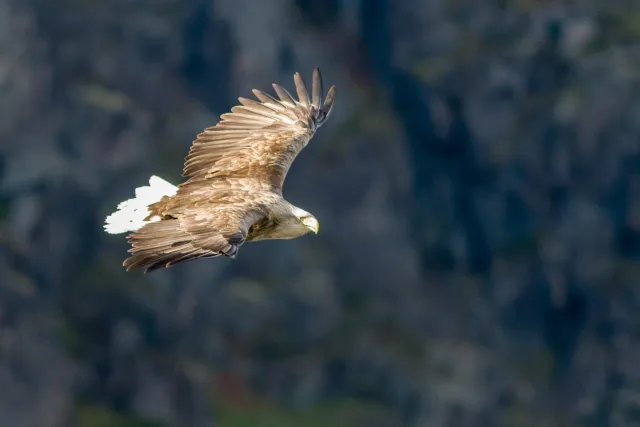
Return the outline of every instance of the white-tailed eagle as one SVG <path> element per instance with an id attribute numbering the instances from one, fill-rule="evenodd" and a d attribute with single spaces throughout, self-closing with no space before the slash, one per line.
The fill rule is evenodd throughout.
<path id="1" fill-rule="evenodd" d="M 259 90 L 252 90 L 258 100 L 239 98 L 240 105 L 234 106 L 229 113 L 222 114 L 221 119 L 215 126 L 205 129 L 193 142 L 185 161 L 183 176 L 189 178 L 177 187 L 156 176 L 151 177 L 149 185 L 135 189 L 136 197 L 119 204 L 117 211 L 107 217 L 104 228 L 110 234 L 133 232 L 126 238 L 131 245 L 130 256 L 122 263 L 128 270 L 144 267 L 146 272 L 199 258 L 214 257 L 222 255 L 235 259 L 241 245 L 246 242 L 270 239 L 289 239 L 301 236 L 311 231 L 318 233 L 318 221 L 312 214 L 291 204 L 283 198 L 282 187 L 289 168 L 298 154 L 308 143 L 320 126 L 325 123 L 331 113 L 336 91 L 333 85 L 324 99 L 321 74 L 317 68 L 313 72 L 312 93 L 310 97 L 299 73 L 294 74 L 295 87 L 299 100 L 295 100 L 285 89 L 274 83 L 274 88 L 279 100 Z"/>

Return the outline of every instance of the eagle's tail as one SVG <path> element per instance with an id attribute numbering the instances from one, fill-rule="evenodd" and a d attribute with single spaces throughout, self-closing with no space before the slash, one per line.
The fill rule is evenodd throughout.
<path id="1" fill-rule="evenodd" d="M 145 223 L 154 221 L 144 221 L 149 214 L 147 206 L 159 201 L 162 197 L 174 195 L 177 191 L 177 187 L 156 176 L 152 176 L 149 181 L 149 186 L 143 186 L 135 189 L 136 197 L 122 202 L 118 205 L 117 210 L 106 218 L 104 228 L 107 233 L 114 234 L 118 234 L 137 230 L 142 227 Z"/>

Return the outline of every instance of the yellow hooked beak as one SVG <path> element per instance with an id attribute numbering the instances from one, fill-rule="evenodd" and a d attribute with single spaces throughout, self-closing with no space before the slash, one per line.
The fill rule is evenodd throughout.
<path id="1" fill-rule="evenodd" d="M 302 220 L 304 225 L 316 234 L 318 233 L 319 229 L 319 224 L 316 218 L 314 217 L 307 217 Z"/>

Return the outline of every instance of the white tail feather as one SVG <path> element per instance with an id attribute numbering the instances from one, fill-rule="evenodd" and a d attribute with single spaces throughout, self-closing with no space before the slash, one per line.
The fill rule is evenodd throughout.
<path id="1" fill-rule="evenodd" d="M 177 187 L 156 176 L 151 176 L 149 183 L 150 185 L 137 188 L 135 190 L 136 197 L 122 202 L 118 205 L 117 210 L 106 218 L 104 228 L 107 233 L 116 234 L 137 230 L 148 222 L 158 221 L 154 217 L 149 221 L 143 221 L 149 214 L 147 206 L 158 201 L 164 196 L 171 196 L 176 193 Z"/>

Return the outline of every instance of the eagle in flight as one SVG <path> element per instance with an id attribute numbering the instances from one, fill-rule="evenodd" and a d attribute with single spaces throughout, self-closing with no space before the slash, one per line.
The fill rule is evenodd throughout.
<path id="1" fill-rule="evenodd" d="M 333 85 L 324 99 L 321 75 L 317 67 L 313 73 L 311 98 L 300 74 L 296 72 L 294 79 L 298 100 L 294 99 L 285 89 L 274 83 L 273 87 L 279 99 L 259 90 L 252 90 L 258 100 L 239 98 L 240 105 L 233 106 L 230 113 L 221 114 L 221 119 L 215 126 L 205 129 L 193 142 L 185 161 L 183 176 L 189 178 L 177 187 L 156 176 L 150 178 L 149 185 L 135 189 L 136 197 L 120 203 L 116 211 L 107 217 L 104 226 L 106 232 L 113 234 L 133 232 L 126 237 L 131 246 L 130 255 L 122 264 L 128 270 L 145 267 L 145 273 L 186 261 L 223 255 L 234 259 L 244 242 L 272 239 L 291 239 L 319 229 L 318 221 L 312 214 L 291 204 L 283 198 L 282 188 L 287 172 L 296 157 L 331 114 L 336 91 Z"/>

